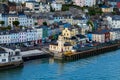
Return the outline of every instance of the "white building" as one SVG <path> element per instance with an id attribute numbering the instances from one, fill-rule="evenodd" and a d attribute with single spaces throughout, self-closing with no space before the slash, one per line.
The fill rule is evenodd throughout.
<path id="1" fill-rule="evenodd" d="M 114 41 L 115 40 L 120 40 L 120 29 L 114 29 L 110 31 L 110 40 Z"/>
<path id="2" fill-rule="evenodd" d="M 33 18 L 29 17 L 27 17 L 27 27 L 33 27 L 34 23 Z"/>
<path id="3" fill-rule="evenodd" d="M 11 2 L 22 3 L 26 2 L 27 1 L 38 1 L 36 0 L 8 0 Z"/>
<path id="4" fill-rule="evenodd" d="M 105 35 L 103 34 L 92 34 L 92 40 L 97 42 L 104 43 L 105 41 Z"/>
<path id="5" fill-rule="evenodd" d="M 40 3 L 39 7 L 39 11 L 42 12 L 50 12 L 50 4 L 48 3 L 49 4 Z"/>
<path id="6" fill-rule="evenodd" d="M 33 18 L 28 16 L 24 14 L 19 14 L 18 17 L 18 21 L 20 22 L 19 26 L 20 26 L 33 27 L 34 23 Z"/>
<path id="7" fill-rule="evenodd" d="M 26 1 L 26 3 L 25 3 L 27 8 L 28 8 L 33 12 L 37 12 L 38 14 L 39 10 L 39 3 L 34 1 Z"/>
<path id="8" fill-rule="evenodd" d="M 43 38 L 43 28 L 39 28 L 35 29 L 30 29 L 18 31 L 12 30 L 8 32 L 0 32 L 0 44 L 4 44 L 17 43 L 30 42 L 40 43 L 40 42 Z"/>
<path id="9" fill-rule="evenodd" d="M 37 2 L 33 1 L 27 1 L 26 4 L 27 9 L 28 8 L 33 12 L 39 13 L 40 12 L 50 12 L 50 4 L 49 3 L 47 4 Z"/>
<path id="10" fill-rule="evenodd" d="M 96 0 L 73 0 L 75 6 L 76 5 L 81 7 L 85 6 L 89 6 L 91 7 L 95 5 L 96 5 Z"/>
<path id="11" fill-rule="evenodd" d="M 18 25 L 23 26 L 27 26 L 28 22 L 27 23 L 28 20 L 26 15 L 24 14 L 20 14 L 19 13 L 18 18 L 19 16 L 18 21 L 21 23 Z"/>
<path id="12" fill-rule="evenodd" d="M 61 11 L 62 7 L 62 4 L 54 2 L 50 4 L 52 5 L 51 6 L 53 10 L 57 11 Z"/>
<path id="13" fill-rule="evenodd" d="M 21 51 L 19 49 L 15 49 L 15 50 L 1 47 L 0 50 L 0 63 L 4 63 L 15 62 L 22 61 L 22 56 L 20 54 Z"/>
<path id="14" fill-rule="evenodd" d="M 119 15 L 115 15 L 111 17 L 109 15 L 107 18 L 108 23 L 111 28 L 120 28 L 120 16 Z"/>
<path id="15" fill-rule="evenodd" d="M 65 0 L 55 0 L 56 3 L 65 4 Z"/>

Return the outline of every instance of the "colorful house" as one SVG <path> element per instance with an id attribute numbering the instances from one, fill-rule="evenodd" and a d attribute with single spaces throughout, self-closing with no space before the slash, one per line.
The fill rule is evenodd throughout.
<path id="1" fill-rule="evenodd" d="M 103 43 L 111 41 L 110 40 L 110 34 L 109 30 L 99 30 L 93 33 L 92 34 L 92 41 Z"/>
<path id="2" fill-rule="evenodd" d="M 50 51 L 55 52 L 60 52 L 71 51 L 72 49 L 72 45 L 70 43 L 66 42 L 65 43 L 64 37 L 60 35 L 58 39 L 57 43 L 50 44 L 49 49 Z"/>
<path id="3" fill-rule="evenodd" d="M 106 13 L 111 12 L 113 12 L 113 8 L 111 7 L 109 7 L 105 5 L 104 4 L 101 8 L 102 12 Z"/>
<path id="4" fill-rule="evenodd" d="M 87 36 L 90 42 L 92 39 L 92 33 L 90 31 L 87 35 Z"/>

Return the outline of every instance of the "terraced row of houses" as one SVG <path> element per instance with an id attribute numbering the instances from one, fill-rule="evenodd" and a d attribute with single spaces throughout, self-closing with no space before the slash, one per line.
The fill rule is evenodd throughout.
<path id="1" fill-rule="evenodd" d="M 13 21 L 19 21 L 20 22 L 20 26 L 25 26 L 32 27 L 34 25 L 33 18 L 24 14 L 0 14 L 0 21 L 4 21 L 5 22 L 4 26 L 9 26 L 7 25 L 12 26 L 13 26 Z"/>
<path id="2" fill-rule="evenodd" d="M 17 30 L 3 31 L 0 32 L 0 44 L 4 44 L 19 43 L 25 43 L 30 42 L 31 44 L 31 42 L 35 44 L 37 44 L 38 42 L 38 44 L 43 42 L 44 40 L 48 39 L 52 36 L 60 33 L 61 32 L 60 28 L 51 29 L 47 26 L 38 26 L 40 27 L 25 29 L 21 30 Z"/>

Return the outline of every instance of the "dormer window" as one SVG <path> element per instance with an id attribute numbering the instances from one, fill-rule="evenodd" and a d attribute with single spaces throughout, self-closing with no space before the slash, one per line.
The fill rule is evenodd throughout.
<path id="1" fill-rule="evenodd" d="M 13 54 L 13 52 L 9 52 L 11 53 L 12 56 Z"/>
<path id="2" fill-rule="evenodd" d="M 19 55 L 20 53 L 21 52 L 17 51 L 16 50 L 15 55 Z"/>

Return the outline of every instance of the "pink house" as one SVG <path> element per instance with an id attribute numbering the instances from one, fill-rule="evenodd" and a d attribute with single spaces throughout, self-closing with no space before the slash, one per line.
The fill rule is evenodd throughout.
<path id="1" fill-rule="evenodd" d="M 74 5 L 81 6 L 79 7 L 87 6 L 91 6 L 95 5 L 97 0 L 74 0 Z"/>
<path id="2" fill-rule="evenodd" d="M 39 26 L 43 24 L 44 20 L 45 19 L 38 19 L 37 21 Z"/>
<path id="3" fill-rule="evenodd" d="M 85 2 L 85 0 L 74 0 L 75 5 L 83 7 Z"/>

